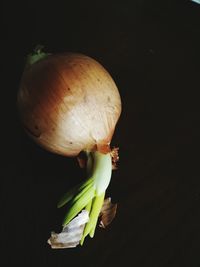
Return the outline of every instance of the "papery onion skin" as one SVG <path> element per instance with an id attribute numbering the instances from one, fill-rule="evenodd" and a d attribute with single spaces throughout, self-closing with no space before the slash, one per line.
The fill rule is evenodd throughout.
<path id="1" fill-rule="evenodd" d="M 85 55 L 73 53 L 65 53 L 67 54 L 50 55 L 32 65 L 25 68 L 21 82 L 17 100 L 21 120 L 26 130 L 29 134 L 39 145 L 48 150 L 55 153 L 67 156 L 76 156 L 82 151 L 88 151 L 97 150 L 104 153 L 109 152 L 111 139 L 113 135 L 115 127 L 121 112 L 121 99 L 117 88 L 113 80 L 107 71 L 95 60 Z"/>

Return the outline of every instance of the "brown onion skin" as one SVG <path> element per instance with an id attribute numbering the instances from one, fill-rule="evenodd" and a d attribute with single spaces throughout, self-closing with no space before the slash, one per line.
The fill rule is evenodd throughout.
<path id="1" fill-rule="evenodd" d="M 47 150 L 59 154 L 66 156 L 76 156 L 82 151 L 87 151 L 97 150 L 104 153 L 109 152 L 111 139 L 113 135 L 115 127 L 121 112 L 121 99 L 117 88 L 113 80 L 107 71 L 95 60 L 85 55 L 73 53 L 65 53 L 67 54 L 50 55 L 45 58 L 40 60 L 32 65 L 25 68 L 22 78 L 18 94 L 17 102 L 21 121 L 25 129 L 34 141 Z"/>

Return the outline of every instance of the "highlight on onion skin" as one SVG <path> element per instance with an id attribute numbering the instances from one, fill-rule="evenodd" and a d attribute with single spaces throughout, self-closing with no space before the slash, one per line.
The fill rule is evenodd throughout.
<path id="1" fill-rule="evenodd" d="M 121 112 L 121 99 L 117 88 L 113 80 L 107 71 L 95 60 L 87 56 L 76 53 L 69 53 L 52 55 L 44 53 L 39 47 L 33 54 L 29 55 L 25 69 L 22 77 L 17 99 L 17 103 L 21 122 L 25 130 L 34 141 L 48 151 L 65 156 L 74 157 L 84 153 L 86 157 L 87 178 L 80 184 L 65 194 L 58 204 L 58 208 L 68 204 L 67 213 L 64 219 L 63 227 L 70 223 L 82 210 L 86 210 L 89 215 L 89 220 L 86 224 L 81 238 L 80 243 L 83 244 L 84 238 L 88 235 L 93 237 L 97 223 L 104 201 L 105 193 L 111 179 L 112 167 L 112 158 L 115 165 L 117 150 L 111 151 L 110 146 L 111 140 L 118 120 Z"/>

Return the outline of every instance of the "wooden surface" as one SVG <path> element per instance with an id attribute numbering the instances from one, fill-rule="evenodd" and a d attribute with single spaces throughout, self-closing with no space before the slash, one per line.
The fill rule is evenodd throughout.
<path id="1" fill-rule="evenodd" d="M 1 105 L 2 109 L 1 132 L 2 136 L 1 149 L 2 159 L 0 197 L 1 216 L 0 231 L 2 249 L 1 258 L 2 266 L 92 266 L 116 266 L 155 267 L 175 266 L 200 267 L 200 183 L 199 160 L 200 114 L 199 102 L 200 44 L 200 6 L 188 1 L 156 1 L 138 0 L 136 1 L 100 1 L 90 4 L 84 1 L 65 3 L 56 2 L 47 4 L 30 1 L 23 4 L 16 2 L 4 4 L 2 41 L 4 48 L 1 52 L 4 65 Z M 119 88 L 123 104 L 123 112 L 115 133 L 113 144 L 120 147 L 120 161 L 118 170 L 113 173 L 113 178 L 107 193 L 118 205 L 117 217 L 107 230 L 98 229 L 94 238 L 86 240 L 84 247 L 70 250 L 51 250 L 46 242 L 51 230 L 58 230 L 66 210 L 57 210 L 56 203 L 60 196 L 83 178 L 84 174 L 75 160 L 51 154 L 39 148 L 24 133 L 18 120 L 15 104 L 17 91 L 24 63 L 24 58 L 38 43 L 43 44 L 51 52 L 71 51 L 84 53 L 100 61 L 112 75 Z"/>

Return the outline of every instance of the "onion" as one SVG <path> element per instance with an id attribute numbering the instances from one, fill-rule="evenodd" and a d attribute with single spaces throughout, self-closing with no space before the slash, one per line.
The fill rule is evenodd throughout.
<path id="1" fill-rule="evenodd" d="M 84 55 L 69 53 L 60 55 L 50 55 L 43 59 L 27 67 L 24 72 L 18 96 L 18 104 L 23 124 L 30 135 L 37 143 L 46 149 L 56 153 L 68 156 L 73 156 L 77 155 L 82 151 L 96 149 L 103 152 L 108 152 L 115 126 L 121 111 L 121 103 L 119 94 L 116 85 L 106 70 L 98 63 L 94 60 Z"/>
<path id="2" fill-rule="evenodd" d="M 91 58 L 82 54 L 72 53 L 58 54 L 54 55 L 43 53 L 39 47 L 33 54 L 29 55 L 25 69 L 22 78 L 17 99 L 18 106 L 21 122 L 29 136 L 38 144 L 47 150 L 65 156 L 77 156 L 83 151 L 87 156 L 87 166 L 88 178 L 82 183 L 68 192 L 60 201 L 58 205 L 60 207 L 69 202 L 69 207 L 63 225 L 67 225 L 82 209 L 88 210 L 90 219 L 85 228 L 81 243 L 87 235 L 93 236 L 100 211 L 104 201 L 105 192 L 110 181 L 112 166 L 112 156 L 110 145 L 116 124 L 119 118 L 121 111 L 121 99 L 117 88 L 113 80 L 109 74 L 98 62 Z"/>

